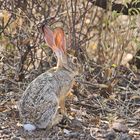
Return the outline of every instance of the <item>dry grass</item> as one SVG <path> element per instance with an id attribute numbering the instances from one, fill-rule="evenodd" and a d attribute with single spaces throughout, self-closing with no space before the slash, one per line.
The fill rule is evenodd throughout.
<path id="1" fill-rule="evenodd" d="M 138 24 L 139 22 L 139 16 L 125 16 L 112 12 L 107 12 L 93 5 L 89 2 L 84 0 L 77 1 L 69 0 L 34 1 L 14 1 L 6 0 L 1 4 L 0 9 L 0 77 L 0 138 L 5 140 L 13 138 L 23 137 L 26 139 L 48 139 L 92 139 L 105 139 L 109 140 L 114 139 L 139 139 L 140 135 L 139 131 L 140 97 L 140 84 L 139 69 L 137 69 L 136 65 L 129 64 L 128 61 L 134 57 L 139 48 L 139 39 L 140 37 Z M 69 52 L 78 57 L 83 66 L 83 72 L 76 79 L 76 83 L 73 88 L 73 95 L 67 99 L 67 103 L 66 105 L 68 114 L 71 120 L 70 122 L 63 120 L 59 125 L 54 127 L 51 131 L 44 130 L 28 135 L 21 129 L 19 116 L 16 104 L 29 83 L 40 74 L 56 64 L 56 60 L 50 49 L 45 45 L 42 35 L 38 27 L 42 21 L 46 23 L 53 28 L 59 26 L 63 27 L 67 36 L 68 48 L 68 52 Z M 124 122 L 118 124 L 123 128 L 122 130 L 114 128 L 114 122 L 120 120 Z"/>

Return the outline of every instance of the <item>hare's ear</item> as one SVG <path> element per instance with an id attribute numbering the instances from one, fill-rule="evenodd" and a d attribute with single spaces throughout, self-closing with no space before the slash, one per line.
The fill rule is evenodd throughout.
<path id="1" fill-rule="evenodd" d="M 50 48 L 54 50 L 55 44 L 54 35 L 52 31 L 45 25 L 43 28 L 44 38 L 47 44 Z"/>
<path id="2" fill-rule="evenodd" d="M 66 53 L 66 41 L 65 34 L 62 28 L 56 28 L 54 31 L 54 38 L 56 47 L 60 49 L 62 51 L 64 52 L 62 53 Z"/>

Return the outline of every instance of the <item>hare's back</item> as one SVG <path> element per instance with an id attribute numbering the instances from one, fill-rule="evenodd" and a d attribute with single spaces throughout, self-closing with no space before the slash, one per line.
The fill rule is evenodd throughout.
<path id="1" fill-rule="evenodd" d="M 47 99 L 52 98 L 53 95 L 54 97 L 55 91 L 56 93 L 58 89 L 57 86 L 54 86 L 58 84 L 57 83 L 55 79 L 54 80 L 54 75 L 51 73 L 46 72 L 40 75 L 29 84 L 27 88 L 23 94 L 22 98 L 21 99 L 21 100 L 25 100 L 27 104 L 28 102 L 31 103 L 30 101 L 34 102 L 34 104 L 38 104 L 40 101 L 41 103 L 45 101 L 45 99 L 49 100 Z"/>

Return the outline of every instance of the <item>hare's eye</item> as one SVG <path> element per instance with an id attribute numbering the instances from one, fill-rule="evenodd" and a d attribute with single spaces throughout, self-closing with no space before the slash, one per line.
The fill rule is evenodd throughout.
<path id="1" fill-rule="evenodd" d="M 77 58 L 73 58 L 73 63 L 76 64 L 77 62 Z"/>

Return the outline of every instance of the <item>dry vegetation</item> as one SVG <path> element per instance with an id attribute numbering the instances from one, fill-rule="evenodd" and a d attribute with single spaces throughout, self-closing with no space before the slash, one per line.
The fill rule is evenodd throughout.
<path id="1" fill-rule="evenodd" d="M 134 14 L 133 16 L 127 15 L 123 15 L 114 11 L 110 11 L 111 4 L 109 2 L 107 10 L 105 10 L 98 7 L 91 3 L 91 0 L 28 0 L 0 0 L 0 84 L 0 139 L 5 140 L 11 139 L 15 140 L 22 139 L 55 139 L 62 139 L 99 140 L 103 139 L 108 140 L 140 140 L 140 78 L 139 73 L 140 64 L 139 60 L 140 34 L 140 29 L 139 25 L 140 21 L 140 16 Z M 56 65 L 56 60 L 54 55 L 46 45 L 39 27 L 42 22 L 48 24 L 52 29 L 58 26 L 64 28 L 67 38 L 67 44 L 68 52 L 78 57 L 79 61 L 83 66 L 83 72 L 76 78 L 76 82 L 73 88 L 71 96 L 68 97 L 66 107 L 70 119 L 69 121 L 64 118 L 61 123 L 53 127 L 51 131 L 45 130 L 39 130 L 32 134 L 28 134 L 22 130 L 21 124 L 16 104 L 29 83 L 40 74 L 52 67 Z"/>

